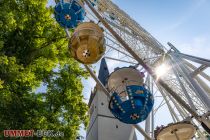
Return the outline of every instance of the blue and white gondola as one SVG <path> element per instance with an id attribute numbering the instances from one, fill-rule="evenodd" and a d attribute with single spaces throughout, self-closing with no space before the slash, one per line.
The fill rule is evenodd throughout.
<path id="1" fill-rule="evenodd" d="M 133 67 L 125 67 L 116 70 L 109 76 L 108 81 L 108 89 L 112 94 L 111 93 L 111 98 L 109 104 L 109 108 L 112 114 L 118 119 L 122 122 L 129 124 L 136 124 L 145 120 L 151 111 L 153 107 L 154 101 L 153 96 L 147 88 L 145 87 L 142 73 L 141 73 L 136 69 Z"/>
<path id="2" fill-rule="evenodd" d="M 55 18 L 56 20 L 60 25 L 61 26 L 65 28 L 73 28 L 77 27 L 78 23 L 82 22 L 84 20 L 85 16 L 85 11 L 83 7 L 83 3 L 79 0 L 73 0 L 65 1 L 61 0 L 63 1 L 58 2 L 55 7 Z"/>

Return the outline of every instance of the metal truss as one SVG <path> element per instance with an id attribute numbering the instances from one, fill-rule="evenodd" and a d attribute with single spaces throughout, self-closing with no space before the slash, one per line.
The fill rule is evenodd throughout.
<path id="1" fill-rule="evenodd" d="M 98 8 L 95 9 L 97 9 L 102 8 L 107 10 L 103 11 L 98 11 L 100 14 L 121 38 L 128 44 L 130 48 L 136 52 L 139 57 L 148 65 L 152 67 L 150 68 L 155 68 L 158 63 L 168 63 L 169 59 L 170 59 L 169 55 L 165 51 L 164 46 L 160 44 L 157 40 L 137 23 L 132 19 L 124 12 L 118 8 L 115 4 L 108 0 L 102 0 L 98 1 Z M 167 83 L 170 88 L 178 93 L 181 98 L 185 99 L 183 100 L 199 111 L 199 115 L 207 111 L 208 110 L 199 99 L 196 94 L 192 89 L 192 85 L 190 89 L 190 87 L 186 81 L 182 76 L 182 72 L 178 71 L 174 72 L 170 71 L 163 79 Z M 112 35 L 111 37 L 109 31 L 105 32 L 108 33 L 107 38 L 112 38 L 112 40 L 115 40 L 113 44 L 109 45 L 111 41 L 107 41 L 107 46 L 112 46 L 114 48 L 119 48 L 119 49 L 118 53 L 123 51 L 124 55 L 127 53 L 122 47 L 118 47 L 121 45 L 120 44 Z M 135 59 L 130 59 L 131 63 L 135 63 Z M 114 18 L 110 19 L 110 14 L 115 17 Z M 124 57 L 127 61 L 129 57 Z M 117 59 L 122 59 L 123 55 L 120 56 L 122 57 Z M 187 98 L 186 96 L 188 96 L 188 100 Z M 129 54 L 126 55 L 129 56 Z M 162 59 L 165 58 L 164 60 Z M 184 90 L 185 92 L 182 91 Z"/>

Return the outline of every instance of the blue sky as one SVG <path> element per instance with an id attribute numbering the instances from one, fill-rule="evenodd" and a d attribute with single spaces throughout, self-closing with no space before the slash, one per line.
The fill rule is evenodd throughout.
<path id="1" fill-rule="evenodd" d="M 119 7 L 123 9 L 132 17 L 154 36 L 163 44 L 168 41 L 170 41 L 177 45 L 184 44 L 192 42 L 196 38 L 204 38 L 209 40 L 210 36 L 209 34 L 210 30 L 210 1 L 208 0 L 134 0 L 130 1 L 114 0 L 114 1 Z"/>

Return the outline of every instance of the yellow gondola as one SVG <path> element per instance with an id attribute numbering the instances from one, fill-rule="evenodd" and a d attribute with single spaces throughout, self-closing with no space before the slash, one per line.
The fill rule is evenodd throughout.
<path id="1" fill-rule="evenodd" d="M 103 55 L 105 51 L 105 41 L 103 31 L 103 29 L 101 28 L 96 24 L 92 22 L 83 22 L 85 23 L 81 23 L 75 30 L 70 40 L 69 45 L 70 52 L 73 57 L 78 61 L 84 64 L 92 64 L 97 62 Z"/>
<path id="2" fill-rule="evenodd" d="M 158 133 L 156 137 L 156 140 L 189 140 L 195 135 L 196 131 L 196 127 L 189 122 L 178 122 L 180 123 L 171 124 L 165 127 L 161 127 L 161 130 L 158 130 Z"/>

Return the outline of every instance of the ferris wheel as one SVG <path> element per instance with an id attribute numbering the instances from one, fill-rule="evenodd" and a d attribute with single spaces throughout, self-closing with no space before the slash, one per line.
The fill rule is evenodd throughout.
<path id="1" fill-rule="evenodd" d="M 56 1 L 55 12 L 55 17 L 57 21 L 64 29 L 69 39 L 69 49 L 71 56 L 84 66 L 109 99 L 109 104 L 108 108 L 117 119 L 126 124 L 132 124 L 146 139 L 150 140 L 154 139 L 161 140 L 181 140 L 200 139 L 205 139 L 205 134 L 210 134 L 210 87 L 206 82 L 210 82 L 210 76 L 203 71 L 210 66 L 210 60 L 181 53 L 174 45 L 168 43 L 170 49 L 168 49 L 159 42 L 149 33 L 116 5 L 111 0 L 62 0 Z M 108 78 L 105 85 L 99 80 L 89 65 L 94 65 L 100 62 L 101 58 L 106 59 L 109 67 L 113 61 L 116 61 L 115 66 Z M 156 119 L 162 118 L 158 113 L 163 107 L 172 118 L 168 125 L 162 125 L 153 121 Z M 137 123 L 145 123 L 145 129 L 141 128 Z M 197 68 L 194 63 L 201 65 Z"/>

